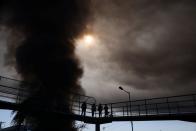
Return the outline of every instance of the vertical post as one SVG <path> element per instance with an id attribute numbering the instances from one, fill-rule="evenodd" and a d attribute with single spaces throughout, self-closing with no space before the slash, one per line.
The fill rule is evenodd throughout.
<path id="1" fill-rule="evenodd" d="M 129 103 L 131 103 L 130 92 L 127 92 L 129 96 Z M 131 123 L 132 131 L 133 131 L 133 121 L 131 121 Z M 127 108 L 128 108 L 128 107 L 127 106 Z M 128 111 L 127 112 L 128 114 Z"/>
<path id="2" fill-rule="evenodd" d="M 129 104 L 131 101 L 130 96 L 130 92 L 129 92 L 125 90 L 120 86 L 119 85 L 119 89 L 124 91 L 125 92 L 129 95 Z M 133 131 L 133 121 L 131 121 L 132 129 L 132 131 Z M 128 112 L 129 111 L 128 108 L 128 104 L 127 107 L 127 115 L 129 115 Z"/>
<path id="3" fill-rule="evenodd" d="M 132 106 L 131 101 L 129 102 L 130 106 L 130 116 L 132 116 L 132 108 L 131 110 Z"/>
<path id="4" fill-rule="evenodd" d="M 168 97 L 166 98 L 168 109 L 169 116 L 171 114 L 169 102 Z"/>
<path id="5" fill-rule="evenodd" d="M 131 121 L 131 123 L 132 131 L 133 131 L 133 121 Z"/>
<path id="6" fill-rule="evenodd" d="M 80 111 L 80 95 L 79 98 L 79 116 L 81 112 Z"/>
<path id="7" fill-rule="evenodd" d="M 98 123 L 96 123 L 95 127 L 95 131 L 100 131 L 100 124 Z"/>
<path id="8" fill-rule="evenodd" d="M 127 103 L 127 116 L 130 114 L 128 113 L 129 111 L 128 107 L 129 109 L 128 105 L 130 105 L 128 103 L 132 102 L 131 101 L 130 92 L 129 92 L 125 90 L 121 87 L 121 91 L 122 90 L 128 94 L 129 98 L 129 102 Z"/>
<path id="9" fill-rule="evenodd" d="M 177 111 L 179 115 L 180 113 L 180 109 L 179 102 L 177 102 Z"/>
<path id="10" fill-rule="evenodd" d="M 158 106 L 156 102 L 156 110 L 157 116 L 159 113 Z"/>
<path id="11" fill-rule="evenodd" d="M 111 116 L 112 118 L 113 116 L 113 109 L 112 108 L 113 108 L 111 103 Z"/>
<path id="12" fill-rule="evenodd" d="M 123 107 L 123 117 L 124 115 L 124 105 Z"/>
<path id="13" fill-rule="evenodd" d="M 129 114 L 128 111 L 129 113 L 128 107 L 128 103 L 126 103 L 127 109 L 127 117 Z"/>
<path id="14" fill-rule="evenodd" d="M 196 107 L 196 95 L 193 95 L 193 99 L 195 107 Z"/>
<path id="15" fill-rule="evenodd" d="M 145 100 L 145 107 L 146 117 L 148 115 L 147 102 L 146 98 Z"/>

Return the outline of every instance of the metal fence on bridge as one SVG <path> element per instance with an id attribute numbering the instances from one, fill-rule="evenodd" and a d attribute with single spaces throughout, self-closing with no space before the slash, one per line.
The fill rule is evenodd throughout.
<path id="1" fill-rule="evenodd" d="M 137 116 L 162 115 L 177 114 L 181 114 L 196 113 L 196 94 L 193 94 L 189 95 L 185 95 L 169 97 L 156 98 L 152 99 L 148 99 L 132 101 L 128 101 L 115 103 L 106 103 L 109 109 L 108 110 L 109 114 L 107 117 Z M 19 98 L 25 98 L 28 94 L 29 93 L 24 90 L 29 86 L 27 83 L 12 79 L 0 76 L 0 100 L 3 101 L 15 103 L 17 99 L 18 100 L 18 96 L 20 96 Z M 92 115 L 92 104 L 96 104 L 96 101 L 93 97 L 85 96 L 86 95 L 73 94 L 72 97 L 70 107 L 74 114 L 79 115 L 81 115 L 82 111 L 81 106 L 84 101 L 86 102 L 87 106 L 86 112 L 86 116 L 91 117 Z M 98 110 L 96 110 L 95 115 L 95 117 L 99 117 L 98 114 Z M 102 112 L 104 118 L 104 114 L 104 108 Z M 103 109 L 105 104 L 103 104 Z M 96 106 L 98 109 L 97 104 Z"/>
<path id="2" fill-rule="evenodd" d="M 30 85 L 25 82 L 13 79 L 8 78 L 1 76 L 0 77 L 0 100 L 10 102 L 15 103 L 17 99 L 19 102 L 19 97 L 17 96 L 20 96 L 20 99 L 23 98 L 28 95 L 28 92 L 24 90 L 29 87 L 29 86 Z"/>
<path id="3" fill-rule="evenodd" d="M 160 115 L 179 114 L 196 113 L 196 94 L 193 94 L 189 95 L 185 95 L 179 96 L 167 97 L 148 99 L 132 101 L 128 101 L 115 103 L 107 103 L 109 114 L 107 117 L 118 117 L 135 116 L 139 116 Z M 82 101 L 76 103 L 74 103 L 72 108 L 74 113 L 80 115 L 81 115 L 82 110 L 81 107 L 81 103 Z M 92 113 L 91 106 L 92 108 L 92 103 L 87 103 L 86 116 L 87 116 L 91 117 Z M 96 113 L 95 117 L 98 117 L 98 110 L 96 110 L 95 115 Z M 104 114 L 104 108 L 102 112 L 103 115 L 101 116 L 105 117 Z M 104 107 L 105 104 L 101 105 Z"/>

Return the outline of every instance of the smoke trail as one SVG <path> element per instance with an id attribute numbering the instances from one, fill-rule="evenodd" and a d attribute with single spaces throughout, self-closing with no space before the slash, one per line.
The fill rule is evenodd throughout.
<path id="1" fill-rule="evenodd" d="M 69 112 L 68 104 L 69 92 L 80 90 L 79 78 L 82 76 L 82 70 L 74 53 L 74 46 L 73 41 L 85 28 L 86 23 L 88 19 L 89 9 L 89 0 L 28 0 L 8 1 L 4 0 L 0 5 L 0 21 L 1 25 L 6 26 L 11 30 L 12 34 L 11 38 L 14 38 L 8 46 L 8 55 L 7 60 L 11 59 L 16 61 L 16 68 L 18 72 L 24 80 L 35 84 L 29 90 L 30 94 L 29 98 L 22 103 L 23 108 L 17 115 L 20 124 L 25 118 L 34 128 L 35 131 L 52 130 L 57 130 L 61 131 L 70 130 L 74 130 L 72 127 L 72 121 L 68 120 L 57 115 L 44 113 L 43 112 L 36 114 L 32 113 L 31 110 L 35 111 L 32 102 L 34 98 L 38 99 L 42 106 L 49 110 L 54 108 L 63 109 L 67 112 Z M 23 111 L 28 112 L 28 114 L 23 114 Z"/>

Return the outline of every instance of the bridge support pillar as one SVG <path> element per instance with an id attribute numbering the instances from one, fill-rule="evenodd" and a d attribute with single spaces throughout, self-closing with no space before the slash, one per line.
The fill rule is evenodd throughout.
<path id="1" fill-rule="evenodd" d="M 98 122 L 95 126 L 95 131 L 100 131 L 100 124 Z"/>

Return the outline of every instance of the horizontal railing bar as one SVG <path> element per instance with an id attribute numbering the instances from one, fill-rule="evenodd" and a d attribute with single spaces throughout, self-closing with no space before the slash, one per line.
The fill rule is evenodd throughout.
<path id="1" fill-rule="evenodd" d="M 106 104 L 110 104 L 115 105 L 116 103 L 120 104 L 118 103 L 132 103 L 140 101 L 142 102 L 143 101 L 155 100 L 159 99 L 163 100 L 169 98 L 167 99 L 174 98 L 180 98 L 188 96 L 196 96 L 196 94 L 187 94 L 189 95 L 184 95 L 174 96 L 164 97 L 154 98 L 139 100 L 135 100 L 127 101 L 112 103 L 104 103 Z M 104 104 L 103 103 L 103 105 L 104 105 Z"/>
<path id="2" fill-rule="evenodd" d="M 138 104 L 136 105 L 135 104 L 133 105 L 132 103 L 131 106 L 138 106 L 138 105 L 144 106 L 144 105 L 169 104 L 169 103 L 179 103 L 179 102 L 194 102 L 194 100 L 192 99 L 190 100 L 169 101 L 169 102 L 163 102 L 163 103 L 160 102 L 159 103 L 147 103 L 147 104 Z M 119 103 L 112 104 L 115 109 L 115 105 L 119 104 Z M 127 103 L 123 102 L 124 104 L 127 104 Z M 124 107 L 124 106 L 120 106 L 120 107 Z M 107 104 L 107 105 L 110 105 L 110 104 Z M 122 102 L 121 103 L 122 103 Z M 119 106 L 118 106 L 119 107 Z"/>

